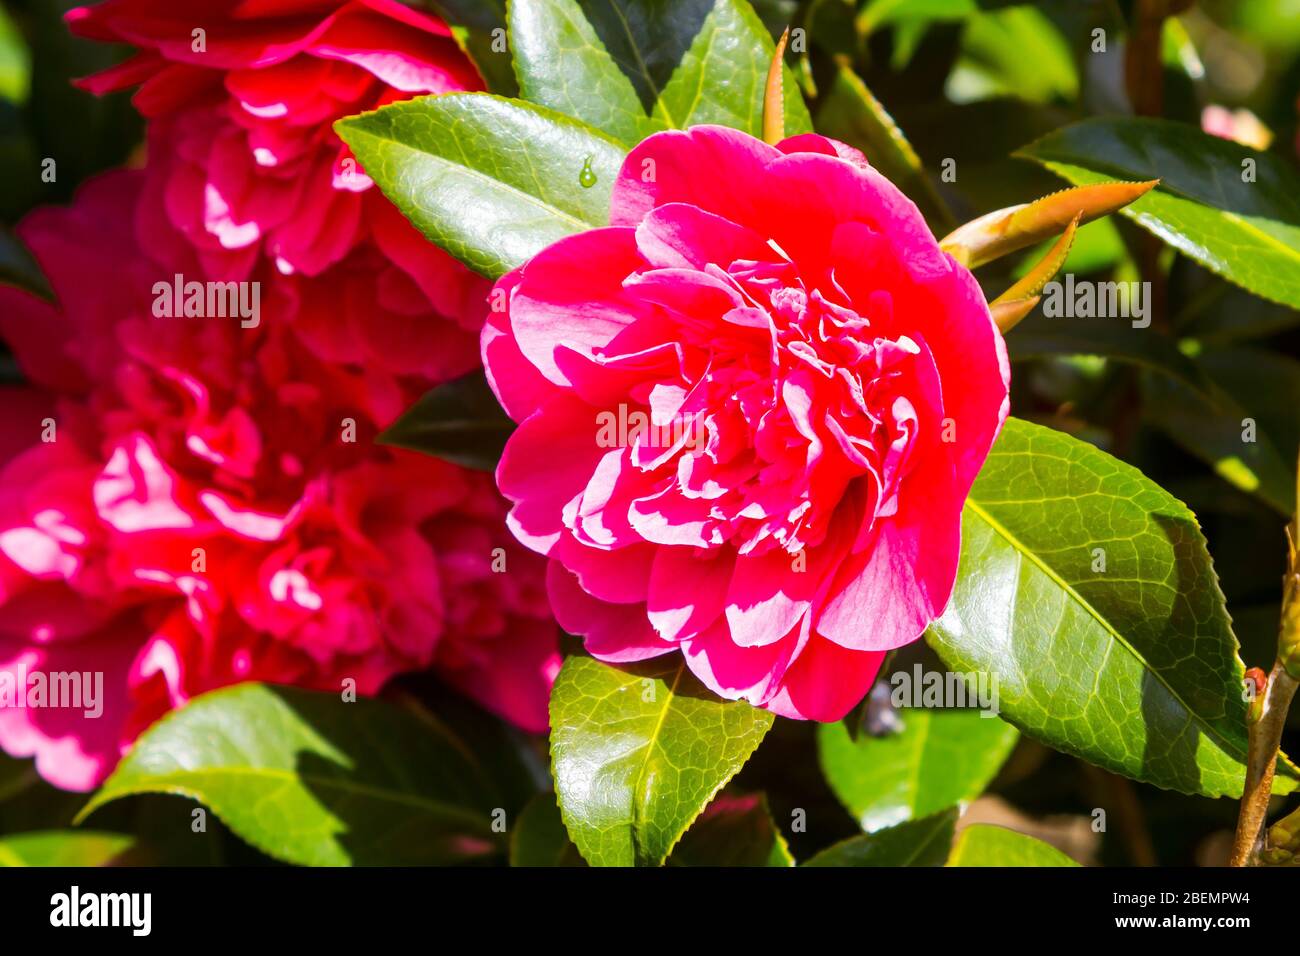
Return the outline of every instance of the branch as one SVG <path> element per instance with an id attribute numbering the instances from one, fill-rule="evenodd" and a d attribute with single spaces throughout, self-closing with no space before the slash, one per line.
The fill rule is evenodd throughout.
<path id="1" fill-rule="evenodd" d="M 1297 515 L 1287 528 L 1288 548 L 1288 566 L 1285 578 L 1277 658 L 1264 686 L 1262 672 L 1254 668 L 1246 675 L 1254 679 L 1257 692 L 1248 712 L 1248 749 L 1246 775 L 1239 818 L 1229 865 L 1238 867 L 1256 864 L 1264 850 L 1262 835 L 1279 748 L 1288 710 L 1300 684 L 1300 506 Z M 1289 843 L 1291 817 L 1280 826 L 1278 837 L 1286 836 Z"/>
<path id="2" fill-rule="evenodd" d="M 1271 787 L 1286 716 L 1298 684 L 1286 671 L 1281 662 L 1276 662 L 1266 686 L 1251 707 L 1246 777 L 1239 818 L 1229 863 L 1236 868 L 1251 865 L 1257 857 L 1271 793 Z"/>

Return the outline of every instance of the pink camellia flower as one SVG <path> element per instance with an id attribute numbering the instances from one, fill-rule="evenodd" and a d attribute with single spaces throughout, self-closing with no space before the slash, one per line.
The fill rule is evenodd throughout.
<path id="1" fill-rule="evenodd" d="M 265 248 L 282 270 L 318 274 L 370 237 L 394 259 L 388 247 L 411 242 L 415 231 L 399 217 L 368 215 L 369 207 L 386 203 L 330 127 L 336 119 L 421 94 L 482 89 L 482 81 L 441 20 L 393 0 L 111 0 L 67 14 L 73 32 L 92 39 L 131 44 L 141 51 L 120 65 L 81 82 L 96 94 L 140 85 L 133 102 L 150 121 L 150 161 L 160 167 L 159 204 L 200 251 L 206 273 L 217 277 L 244 278 Z"/>
<path id="2" fill-rule="evenodd" d="M 816 135 L 796 136 L 773 147 L 735 130 L 705 126 L 653 135 L 631 152 L 614 186 L 610 226 L 559 240 L 500 281 L 507 309 L 489 317 L 482 347 L 491 382 L 506 410 L 520 423 L 496 472 L 500 488 L 514 503 L 509 522 L 520 542 L 549 557 L 548 590 L 557 619 L 602 660 L 626 663 L 680 650 L 691 670 L 714 692 L 796 718 L 837 720 L 864 696 L 888 650 L 912 642 L 943 611 L 955 582 L 962 504 L 1007 414 L 1009 370 L 1003 343 L 973 275 L 941 250 L 914 205 L 851 148 Z"/>
<path id="3" fill-rule="evenodd" d="M 246 328 L 238 317 L 159 315 L 159 288 L 193 265 L 187 245 L 154 234 L 150 247 L 171 248 L 176 258 L 161 262 L 147 255 L 136 234 L 169 227 L 142 214 L 143 172 L 113 172 L 84 185 L 70 209 L 42 208 L 17 230 L 51 281 L 54 303 L 14 288 L 0 288 L 0 331 L 34 387 L 0 394 L 6 413 L 0 427 L 0 675 L 101 674 L 97 715 L 72 707 L 27 707 L 0 698 L 0 747 L 17 756 L 35 756 L 40 774 L 65 789 L 90 789 L 107 774 L 134 738 L 162 714 L 204 691 L 248 679 L 339 691 L 350 678 L 360 693 L 376 693 L 394 674 L 430 668 L 490 709 L 532 732 L 545 729 L 548 690 L 559 665 L 555 622 L 546 604 L 544 561 L 513 542 L 503 524 L 506 507 L 487 476 L 417 454 L 375 447 L 373 435 L 428 385 L 410 370 L 366 359 L 361 367 L 321 360 L 295 333 L 301 324 L 325 327 L 316 310 L 337 316 L 339 303 L 313 295 L 310 282 L 262 270 L 259 322 Z M 372 287 L 355 295 L 374 302 L 384 298 Z M 332 276 L 344 288 L 359 276 Z"/>

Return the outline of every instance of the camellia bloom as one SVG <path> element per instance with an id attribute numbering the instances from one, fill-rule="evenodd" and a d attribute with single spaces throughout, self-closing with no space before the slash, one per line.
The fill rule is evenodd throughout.
<path id="1" fill-rule="evenodd" d="M 386 203 L 330 127 L 336 119 L 421 94 L 482 89 L 482 81 L 442 21 L 393 0 L 210 0 L 180 3 L 163 0 L 111 0 L 67 14 L 72 31 L 88 38 L 134 45 L 140 52 L 120 65 L 81 82 L 96 94 L 141 85 L 133 101 L 150 122 L 150 161 L 159 165 L 160 190 L 156 198 L 166 214 L 199 250 L 207 273 L 218 278 L 245 278 L 265 249 L 281 270 L 315 274 L 346 257 L 358 244 L 371 237 L 395 261 L 391 246 L 411 242 L 415 231 L 398 216 L 367 216 L 367 205 Z"/>
<path id="2" fill-rule="evenodd" d="M 82 187 L 72 208 L 37 210 L 17 230 L 49 277 L 54 303 L 9 286 L 0 289 L 0 330 L 34 387 L 6 390 L 0 440 L 0 675 L 98 674 L 103 684 L 97 708 L 26 707 L 0 695 L 0 746 L 15 756 L 35 756 L 40 774 L 61 787 L 89 790 L 107 774 L 130 742 L 159 716 L 201 692 L 247 679 L 340 691 L 349 678 L 360 693 L 376 693 L 394 674 L 430 668 L 483 705 L 531 731 L 544 730 L 549 686 L 559 665 L 556 624 L 546 604 L 544 562 L 512 541 L 504 525 L 506 506 L 487 477 L 420 454 L 375 447 L 372 436 L 427 386 L 382 366 L 364 369 L 322 360 L 293 333 L 300 324 L 325 325 L 315 312 L 338 304 L 304 295 L 302 281 L 264 269 L 259 322 L 246 328 L 239 317 L 159 315 L 160 290 L 194 266 L 188 246 L 155 234 L 153 246 L 173 249 L 175 258 L 161 263 L 145 254 L 136 232 L 169 227 L 141 214 L 144 172 L 110 172 Z"/>
<path id="3" fill-rule="evenodd" d="M 613 188 L 611 225 L 557 241 L 500 282 L 506 309 L 489 317 L 482 348 L 491 383 L 505 408 L 519 423 L 497 471 L 499 487 L 514 502 L 509 524 L 520 541 L 549 558 L 548 589 L 558 620 L 602 660 L 624 663 L 680 650 L 692 671 L 715 692 L 797 718 L 837 720 L 864 696 L 888 650 L 912 642 L 944 610 L 955 580 L 963 502 L 1008 412 L 1008 366 L 1004 346 L 974 276 L 940 249 L 914 205 L 851 148 L 816 135 L 793 136 L 774 147 L 733 129 L 705 126 L 653 135 L 630 153 Z"/>

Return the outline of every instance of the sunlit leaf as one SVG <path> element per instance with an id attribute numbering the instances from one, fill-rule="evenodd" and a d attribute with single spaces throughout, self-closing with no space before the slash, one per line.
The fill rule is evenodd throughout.
<path id="1" fill-rule="evenodd" d="M 615 667 L 582 655 L 567 658 L 551 696 L 551 756 L 559 803 L 569 834 L 589 864 L 603 866 L 660 865 L 683 834 L 754 751 L 773 723 L 773 715 L 743 702 L 719 700 L 692 676 L 677 654 L 630 667 Z"/>
<path id="2" fill-rule="evenodd" d="M 956 839 L 947 865 L 954 867 L 1078 867 L 1078 863 L 1048 844 L 1029 836 L 997 826 L 982 824 L 976 824 L 965 828 Z"/>
<path id="3" fill-rule="evenodd" d="M 1087 444 L 1050 429 L 1010 419 L 975 483 L 963 517 L 962 559 L 951 604 L 929 633 L 930 642 L 952 672 L 989 674 L 998 682 L 999 714 L 1029 736 L 1115 772 L 1165 788 L 1211 796 L 1240 795 L 1246 749 L 1244 671 L 1217 578 L 1196 519 L 1184 505 L 1133 468 Z M 1274 786 L 1281 793 L 1295 788 L 1300 772 L 1283 760 Z"/>

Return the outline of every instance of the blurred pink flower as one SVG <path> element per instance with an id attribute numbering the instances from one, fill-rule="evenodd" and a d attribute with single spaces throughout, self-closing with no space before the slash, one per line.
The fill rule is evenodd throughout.
<path id="1" fill-rule="evenodd" d="M 14 288 L 0 288 L 0 329 L 34 388 L 8 391 L 0 437 L 0 671 L 102 671 L 105 712 L 94 720 L 73 709 L 0 707 L 0 746 L 15 756 L 35 755 L 41 775 L 64 788 L 88 789 L 102 779 L 134 737 L 161 714 L 203 691 L 249 678 L 333 690 L 352 677 L 360 693 L 373 693 L 395 674 L 432 667 L 448 681 L 527 730 L 545 729 L 548 689 L 558 667 L 556 628 L 545 598 L 544 562 L 514 543 L 503 526 L 505 507 L 488 477 L 424 456 L 374 446 L 373 435 L 427 387 L 427 360 L 411 352 L 438 353 L 440 333 L 400 322 L 403 275 L 373 262 L 344 263 L 318 279 L 284 276 L 264 263 L 255 272 L 263 316 L 248 328 L 236 317 L 159 317 L 155 286 L 195 266 L 186 243 L 166 240 L 170 224 L 145 215 L 145 172 L 110 173 L 84 185 L 71 208 L 37 210 L 18 227 L 55 290 L 54 303 Z M 324 351 L 356 348 L 345 299 L 372 304 L 371 317 L 393 341 L 336 363 L 303 342 L 319 336 Z M 147 255 L 136 235 L 172 255 L 163 261 Z"/>
<path id="2" fill-rule="evenodd" d="M 150 122 L 150 160 L 162 166 L 158 203 L 200 252 L 205 272 L 216 278 L 245 278 L 265 249 L 281 271 L 319 274 L 370 237 L 383 248 L 416 235 L 400 217 L 377 219 L 367 211 L 374 204 L 387 205 L 331 128 L 336 119 L 417 95 L 482 89 L 482 81 L 441 20 L 393 0 L 111 0 L 69 12 L 72 31 L 84 37 L 133 45 L 140 51 L 121 65 L 81 81 L 84 87 L 98 94 L 139 85 L 133 101 Z M 443 256 L 429 247 L 423 257 Z"/>
<path id="3" fill-rule="evenodd" d="M 1232 110 L 1222 106 L 1212 104 L 1203 108 L 1201 115 L 1201 127 L 1204 132 L 1260 150 L 1267 150 L 1272 142 L 1273 134 L 1254 113 L 1244 107 Z"/>
<path id="4" fill-rule="evenodd" d="M 716 693 L 794 717 L 835 721 L 865 695 L 887 650 L 915 641 L 949 601 L 957 567 L 962 504 L 1007 414 L 1009 371 L 1004 347 L 975 278 L 940 249 L 915 206 L 852 149 L 816 135 L 796 136 L 774 147 L 734 130 L 708 126 L 653 135 L 631 152 L 614 187 L 611 226 L 559 240 L 501 281 L 508 309 L 489 317 L 482 348 L 490 380 L 505 408 L 520 423 L 496 472 L 500 489 L 514 502 L 509 525 L 520 541 L 549 558 L 548 588 L 557 619 L 600 659 L 624 663 L 680 650 L 692 671 Z"/>

